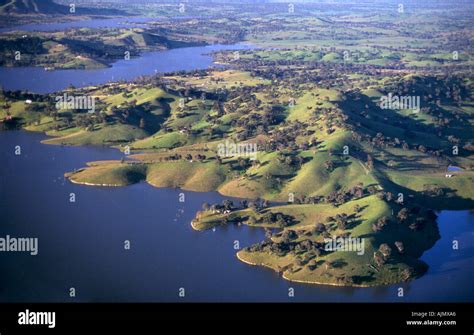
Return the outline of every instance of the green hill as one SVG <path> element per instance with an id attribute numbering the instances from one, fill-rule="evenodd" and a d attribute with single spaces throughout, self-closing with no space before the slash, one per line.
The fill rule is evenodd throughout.
<path id="1" fill-rule="evenodd" d="M 65 14 L 69 13 L 69 7 L 62 5 L 56 3 L 51 0 L 3 0 L 0 4 L 0 13 L 3 14 L 61 14 Z"/>

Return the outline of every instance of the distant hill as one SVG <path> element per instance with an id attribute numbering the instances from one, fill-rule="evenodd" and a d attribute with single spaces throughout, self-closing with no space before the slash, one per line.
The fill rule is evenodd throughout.
<path id="1" fill-rule="evenodd" d="M 0 13 L 5 14 L 9 13 L 24 14 L 31 14 L 35 13 L 40 14 L 65 14 L 69 13 L 69 7 L 61 5 L 55 3 L 51 0 L 0 0 Z"/>
<path id="2" fill-rule="evenodd" d="M 61 5 L 56 3 L 52 0 L 0 0 L 0 14 L 70 14 L 70 6 Z M 124 13 L 118 10 L 98 9 L 76 7 L 76 14 L 89 15 L 119 15 Z"/>

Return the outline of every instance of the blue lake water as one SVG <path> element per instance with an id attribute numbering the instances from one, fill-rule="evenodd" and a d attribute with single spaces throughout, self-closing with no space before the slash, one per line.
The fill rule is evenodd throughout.
<path id="1" fill-rule="evenodd" d="M 20 131 L 0 132 L 0 210 L 2 214 L 0 236 L 39 237 L 39 254 L 35 256 L 21 253 L 0 252 L 0 301 L 168 301 L 309 301 L 342 302 L 361 301 L 365 302 L 386 301 L 474 301 L 473 283 L 474 279 L 474 246 L 473 242 L 474 214 L 467 211 L 444 211 L 439 215 L 440 241 L 421 258 L 430 265 L 428 273 L 420 279 L 402 285 L 405 289 L 405 298 L 397 298 L 398 285 L 374 288 L 347 288 L 298 284 L 285 281 L 274 272 L 265 268 L 248 266 L 236 259 L 233 244 L 236 239 L 243 248 L 264 239 L 264 231 L 243 226 L 230 226 L 206 232 L 195 232 L 189 224 L 203 202 L 216 203 L 227 198 L 215 193 L 186 192 L 174 189 L 156 189 L 144 183 L 118 188 L 91 187 L 72 184 L 63 177 L 64 173 L 84 166 L 87 161 L 107 159 L 119 159 L 123 156 L 118 150 L 95 147 L 65 147 L 40 144 L 45 135 Z M 70 287 L 77 289 L 77 298 L 70 298 L 67 294 Z M 295 288 L 295 298 L 287 298 L 288 287 Z M 178 298 L 178 291 L 182 286 L 186 291 L 186 298 Z M 76 203 L 69 203 L 69 193 L 76 193 Z M 454 238 L 459 241 L 459 250 L 451 249 Z M 14 155 L 16 145 L 22 146 L 22 155 Z M 124 250 L 124 240 L 131 241 L 131 250 Z M 185 192 L 185 203 L 179 203 L 179 192 Z"/>
<path id="2" fill-rule="evenodd" d="M 147 52 L 138 57 L 127 60 L 119 60 L 107 68 L 86 70 L 59 70 L 47 71 L 43 68 L 37 67 L 0 67 L 0 85 L 6 90 L 25 90 L 36 93 L 49 93 L 61 90 L 69 86 L 82 87 L 101 84 L 114 81 L 125 80 L 131 80 L 141 76 L 159 73 L 185 70 L 206 69 L 213 65 L 213 59 L 210 53 L 221 50 L 240 50 L 252 47 L 246 44 L 228 45 L 217 45 L 181 48 L 162 51 Z"/>
<path id="3" fill-rule="evenodd" d="M 462 171 L 462 169 L 461 168 L 456 166 L 450 166 L 452 165 L 448 166 L 447 170 L 451 172 L 458 171 Z"/>

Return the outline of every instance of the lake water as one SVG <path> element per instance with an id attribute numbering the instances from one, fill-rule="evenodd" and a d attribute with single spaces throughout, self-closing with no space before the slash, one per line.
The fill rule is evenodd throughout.
<path id="1" fill-rule="evenodd" d="M 466 211 L 441 213 L 439 219 L 441 239 L 421 258 L 431 266 L 428 273 L 420 279 L 404 285 L 406 297 L 397 298 L 398 285 L 378 288 L 347 288 L 298 284 L 285 281 L 274 272 L 265 268 L 248 266 L 236 259 L 233 244 L 237 239 L 243 248 L 264 239 L 264 231 L 243 226 L 230 226 L 213 231 L 195 232 L 189 223 L 204 202 L 214 203 L 227 199 L 216 193 L 185 192 L 185 203 L 178 202 L 179 190 L 154 188 L 144 183 L 118 188 L 91 187 L 72 184 L 63 177 L 64 173 L 84 166 L 86 162 L 105 159 L 119 159 L 123 156 L 118 150 L 95 147 L 65 147 L 40 144 L 45 135 L 20 131 L 0 132 L 0 210 L 2 214 L 0 236 L 30 237 L 39 239 L 39 254 L 35 256 L 21 253 L 0 252 L 0 302 L 23 301 L 168 301 L 340 301 L 474 301 L 473 286 L 474 252 L 473 237 L 474 215 Z M 77 297 L 73 299 L 67 295 L 70 287 L 77 289 Z M 296 297 L 289 299 L 287 294 L 289 286 L 295 288 Z M 186 291 L 186 298 L 178 298 L 178 291 L 182 286 Z M 452 250 L 453 239 L 459 240 L 460 250 Z M 76 203 L 69 203 L 69 193 L 76 193 Z M 19 156 L 14 155 L 16 145 L 20 145 L 23 153 Z M 131 241 L 131 250 L 124 250 L 124 240 Z"/>
<path id="2" fill-rule="evenodd" d="M 461 168 L 456 166 L 450 166 L 452 165 L 448 166 L 447 170 L 451 172 L 459 171 L 463 171 L 462 170 Z"/>
<path id="3" fill-rule="evenodd" d="M 59 70 L 47 71 L 43 68 L 37 67 L 0 67 L 0 85 L 6 90 L 26 90 L 36 93 L 49 93 L 61 90 L 72 84 L 76 87 L 82 87 L 101 84 L 114 81 L 135 79 L 140 76 L 158 73 L 186 70 L 205 69 L 213 65 L 213 59 L 210 53 L 221 50 L 240 50 L 252 47 L 246 44 L 228 45 L 217 45 L 181 48 L 162 51 L 147 52 L 138 57 L 127 60 L 119 60 L 107 68 L 86 70 Z"/>

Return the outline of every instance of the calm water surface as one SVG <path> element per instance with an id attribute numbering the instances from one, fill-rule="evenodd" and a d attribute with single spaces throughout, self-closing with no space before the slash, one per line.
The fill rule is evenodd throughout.
<path id="1" fill-rule="evenodd" d="M 111 64 L 111 67 L 101 69 L 81 70 L 76 69 L 47 71 L 43 68 L 37 67 L 0 67 L 0 85 L 6 90 L 25 90 L 36 93 L 50 93 L 64 89 L 71 85 L 78 87 L 82 87 L 122 80 L 131 80 L 140 76 L 151 75 L 157 73 L 187 70 L 206 69 L 213 65 L 213 59 L 210 53 L 221 50 L 238 50 L 247 49 L 252 47 L 244 44 L 230 45 L 216 45 L 180 48 L 162 51 L 147 52 L 138 57 L 127 60 L 120 60 Z"/>

